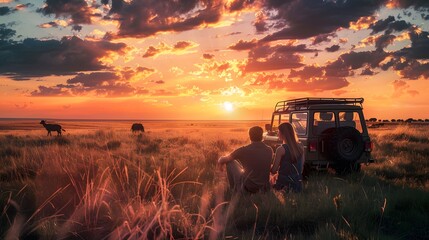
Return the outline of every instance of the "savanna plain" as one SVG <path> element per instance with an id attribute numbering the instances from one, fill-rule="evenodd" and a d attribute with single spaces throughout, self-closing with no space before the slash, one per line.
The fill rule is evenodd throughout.
<path id="1" fill-rule="evenodd" d="M 0 238 L 43 239 L 325 239 L 429 239 L 429 125 L 419 124 L 386 124 L 379 128 L 369 130 L 374 145 L 373 156 L 377 162 L 368 166 L 363 166 L 361 172 L 339 177 L 330 171 L 312 172 L 304 184 L 304 191 L 300 194 L 272 192 L 250 195 L 233 195 L 227 187 L 226 173 L 215 166 L 218 157 L 248 143 L 247 128 L 256 125 L 262 126 L 266 122 L 246 121 L 143 121 L 146 131 L 142 134 L 134 134 L 129 130 L 133 121 L 58 121 L 66 130 L 61 137 L 49 136 L 38 120 L 1 120 L 0 128 Z"/>

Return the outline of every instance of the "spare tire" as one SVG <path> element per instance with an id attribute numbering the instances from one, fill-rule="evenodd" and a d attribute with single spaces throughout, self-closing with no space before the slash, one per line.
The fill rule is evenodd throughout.
<path id="1" fill-rule="evenodd" d="M 356 162 L 362 155 L 364 151 L 364 142 L 361 133 L 353 127 L 342 127 L 338 128 L 334 128 L 328 129 L 322 133 L 325 147 L 324 153 L 331 159 L 342 165 L 347 164 L 352 164 Z"/>

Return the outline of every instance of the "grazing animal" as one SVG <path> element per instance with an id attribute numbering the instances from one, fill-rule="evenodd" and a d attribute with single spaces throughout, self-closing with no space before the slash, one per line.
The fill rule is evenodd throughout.
<path id="1" fill-rule="evenodd" d="M 131 128 L 131 130 L 134 134 L 134 132 L 138 132 L 139 131 L 144 132 L 144 126 L 140 123 L 134 123 Z"/>
<path id="2" fill-rule="evenodd" d="M 51 131 L 55 131 L 57 132 L 57 136 L 61 136 L 62 131 L 67 131 L 63 129 L 62 129 L 61 125 L 55 124 L 46 124 L 46 122 L 47 121 L 43 120 L 39 123 L 43 125 L 48 132 L 47 136 L 52 136 Z"/>

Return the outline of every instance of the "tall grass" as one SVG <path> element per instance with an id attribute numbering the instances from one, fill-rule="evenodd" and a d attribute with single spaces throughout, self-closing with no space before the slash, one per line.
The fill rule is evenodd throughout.
<path id="1" fill-rule="evenodd" d="M 429 142 L 429 132 L 426 126 L 409 127 L 411 126 L 401 126 L 387 131 L 378 131 L 370 135 L 375 144 L 375 150 L 372 155 L 377 159 L 377 162 L 367 169 L 371 173 L 391 182 L 407 187 L 417 187 L 422 189 L 429 190 Z"/>
<path id="2" fill-rule="evenodd" d="M 303 194 L 286 194 L 279 192 L 251 195 L 235 195 L 228 190 L 225 173 L 216 170 L 216 161 L 219 156 L 247 142 L 247 133 L 234 127 L 228 135 L 209 130 L 195 131 L 189 134 L 184 131 L 160 131 L 135 136 L 126 131 L 98 131 L 60 137 L 41 137 L 33 135 L 12 136 L 6 135 L 0 136 L 0 158 L 3 166 L 0 170 L 0 238 L 20 238 L 40 237 L 44 239 L 78 238 L 83 239 L 213 239 L 231 238 L 252 239 L 388 239 L 392 238 L 423 239 L 429 234 L 429 197 L 424 173 L 428 170 L 426 148 L 427 133 L 410 129 L 398 129 L 387 133 L 381 132 L 371 135 L 376 143 L 375 157 L 379 159 L 377 164 L 363 169 L 363 173 L 340 178 L 328 173 L 313 174 L 306 183 Z M 410 166 L 414 163 L 418 164 L 415 169 Z M 416 183 L 417 178 L 424 180 Z"/>

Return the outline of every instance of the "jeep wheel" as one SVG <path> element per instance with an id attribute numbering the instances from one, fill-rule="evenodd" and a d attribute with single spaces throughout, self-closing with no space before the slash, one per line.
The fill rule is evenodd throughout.
<path id="1" fill-rule="evenodd" d="M 354 165 L 357 160 L 361 157 L 364 151 L 364 142 L 361 135 L 359 131 L 352 127 L 341 127 L 339 128 L 335 128 L 327 129 L 323 134 L 323 139 L 325 146 L 325 153 L 327 157 L 335 161 L 337 166 L 343 166 L 340 168 L 349 168 Z"/>

